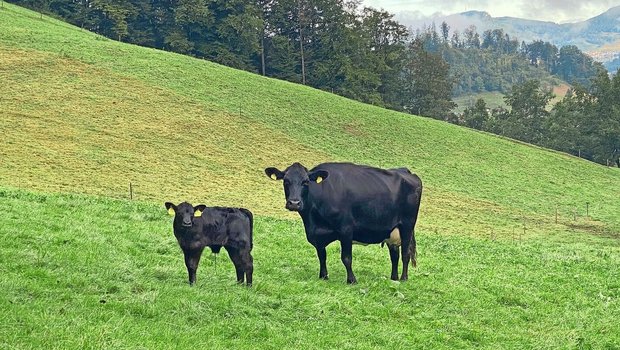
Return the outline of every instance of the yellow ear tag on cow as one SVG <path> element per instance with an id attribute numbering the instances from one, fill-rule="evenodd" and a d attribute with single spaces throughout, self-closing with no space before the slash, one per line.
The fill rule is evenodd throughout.
<path id="1" fill-rule="evenodd" d="M 202 211 L 198 210 L 196 210 L 194 214 L 195 217 L 201 217 L 202 213 Z"/>
<path id="2" fill-rule="evenodd" d="M 270 178 L 274 180 L 277 180 L 277 178 L 276 174 L 271 174 Z"/>
<path id="3" fill-rule="evenodd" d="M 175 212 L 173 208 L 172 207 L 168 209 L 168 214 L 172 216 L 176 215 L 175 214 Z"/>
<path id="4" fill-rule="evenodd" d="M 319 176 L 319 177 L 316 178 L 316 182 L 317 184 L 322 182 L 323 180 L 323 178 Z"/>

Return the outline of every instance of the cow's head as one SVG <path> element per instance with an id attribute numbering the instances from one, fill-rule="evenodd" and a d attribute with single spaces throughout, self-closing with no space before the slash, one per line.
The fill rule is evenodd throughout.
<path id="1" fill-rule="evenodd" d="M 314 182 L 319 183 L 328 177 L 328 172 L 324 170 L 317 170 L 310 173 L 304 166 L 299 163 L 294 163 L 283 171 L 278 170 L 277 168 L 271 167 L 264 169 L 267 176 L 274 180 L 283 180 L 286 203 L 285 207 L 291 211 L 302 211 L 304 208 L 304 203 L 307 198 L 309 183 Z"/>
<path id="2" fill-rule="evenodd" d="M 181 203 L 177 206 L 170 202 L 166 202 L 165 206 L 168 210 L 170 214 L 175 216 L 175 223 L 179 223 L 182 227 L 189 227 L 193 226 L 194 221 L 194 217 L 200 217 L 206 206 L 201 204 L 194 207 L 190 203 L 184 202 Z"/>

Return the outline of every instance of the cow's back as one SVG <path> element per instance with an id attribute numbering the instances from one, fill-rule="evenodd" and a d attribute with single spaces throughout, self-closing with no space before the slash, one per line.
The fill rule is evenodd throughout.
<path id="1" fill-rule="evenodd" d="M 328 179 L 320 184 L 311 184 L 309 190 L 309 200 L 314 209 L 314 215 L 321 217 L 323 222 L 332 227 L 350 223 L 371 231 L 379 231 L 390 230 L 394 227 L 405 217 L 414 215 L 415 208 L 413 198 L 418 178 L 406 169 L 387 170 L 348 163 L 322 163 L 310 171 L 324 170 L 329 173 Z"/>

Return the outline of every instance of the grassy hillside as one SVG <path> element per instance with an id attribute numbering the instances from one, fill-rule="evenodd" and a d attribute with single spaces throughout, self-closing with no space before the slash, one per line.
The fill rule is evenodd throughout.
<path id="1" fill-rule="evenodd" d="M 137 198 L 156 201 L 190 199 L 215 204 L 233 203 L 250 207 L 259 214 L 286 218 L 280 184 L 270 182 L 261 171 L 267 166 L 285 166 L 297 160 L 310 167 L 325 160 L 344 160 L 386 167 L 408 166 L 422 177 L 427 189 L 422 208 L 425 228 L 443 232 L 487 231 L 491 226 L 507 235 L 524 217 L 550 221 L 558 205 L 564 217 L 576 210 L 582 216 L 589 201 L 591 216 L 615 233 L 620 227 L 615 187 L 620 181 L 620 172 L 574 158 L 429 119 L 414 117 L 361 104 L 327 93 L 227 68 L 201 60 L 115 42 L 46 17 L 40 20 L 37 14 L 9 5 L 0 14 L 0 78 L 3 83 L 0 130 L 5 137 L 0 152 L 0 184 L 46 191 L 85 193 L 127 198 L 129 181 L 134 184 Z"/>
<path id="2" fill-rule="evenodd" d="M 316 90 L 231 69 L 202 60 L 116 42 L 5 3 L 0 13 L 0 202 L 5 213 L 0 219 L 0 289 L 0 318 L 0 347 L 155 348 L 202 346 L 221 347 L 393 347 L 408 344 L 436 347 L 620 347 L 619 330 L 612 316 L 618 314 L 619 279 L 620 172 L 562 154 L 448 124 L 376 108 Z M 331 281 L 317 281 L 318 265 L 296 216 L 285 212 L 281 185 L 264 177 L 263 168 L 300 161 L 309 167 L 326 160 L 350 161 L 385 167 L 408 166 L 424 180 L 425 190 L 418 230 L 421 263 L 408 284 L 387 282 L 388 253 L 377 246 L 354 248 L 354 268 L 361 284 L 347 287 L 335 244 L 328 253 Z M 203 258 L 196 288 L 185 287 L 185 271 L 161 203 L 188 199 L 197 203 L 246 206 L 258 214 L 256 229 L 256 285 L 250 290 L 235 287 L 227 260 L 220 256 L 217 273 L 210 257 Z M 127 202 L 129 181 L 138 201 Z"/>

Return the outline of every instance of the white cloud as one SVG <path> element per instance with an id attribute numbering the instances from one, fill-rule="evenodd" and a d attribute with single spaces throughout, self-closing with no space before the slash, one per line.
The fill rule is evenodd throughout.
<path id="1" fill-rule="evenodd" d="M 618 0 L 592 0 L 588 1 L 578 0 L 514 0 L 509 2 L 480 0 L 468 1 L 457 0 L 453 1 L 439 1 L 417 0 L 410 1 L 396 0 L 364 0 L 365 5 L 384 9 L 392 13 L 399 13 L 404 12 L 418 16 L 425 16 L 429 17 L 436 13 L 441 13 L 446 15 L 473 10 L 486 11 L 494 17 L 506 16 L 557 22 L 578 22 L 599 15 L 614 6 L 618 6 Z"/>

